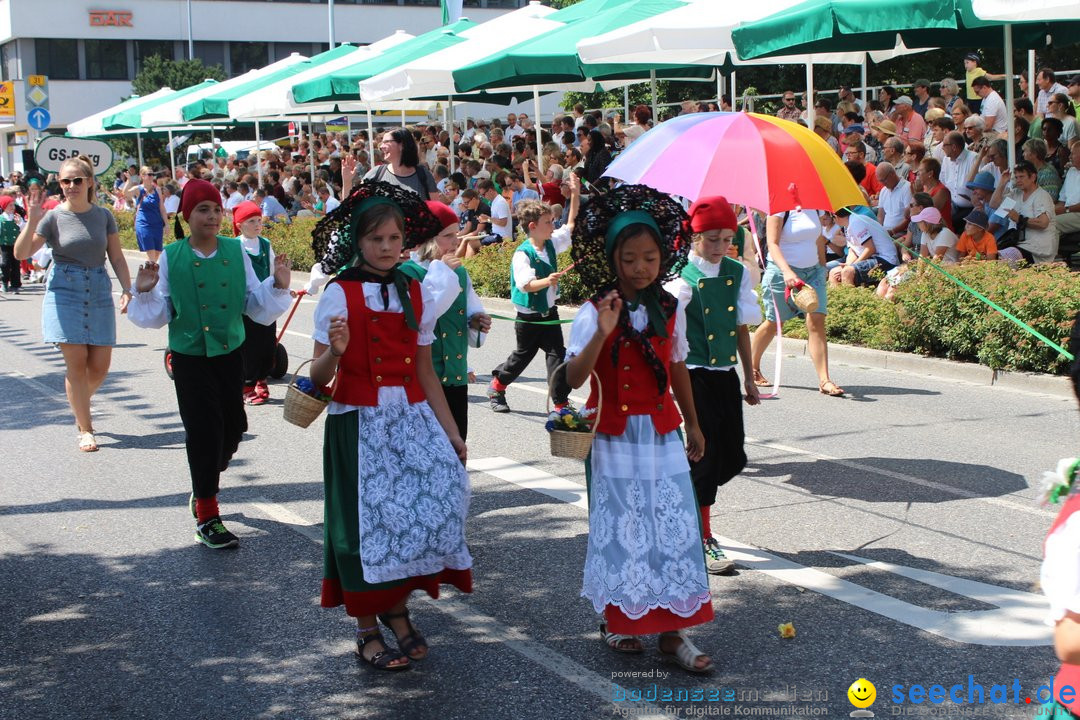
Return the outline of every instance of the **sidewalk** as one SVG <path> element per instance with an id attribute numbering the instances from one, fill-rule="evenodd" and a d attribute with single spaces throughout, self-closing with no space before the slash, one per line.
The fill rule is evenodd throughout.
<path id="1" fill-rule="evenodd" d="M 908 353 L 885 351 L 829 342 L 829 356 L 830 362 L 908 373 L 1032 393 L 1072 398 L 1073 391 L 1070 379 L 1066 376 L 993 370 L 981 365 L 920 356 Z M 808 356 L 807 340 L 783 338 L 783 351 L 786 357 Z M 483 301 L 488 310 L 502 315 L 513 316 L 515 312 L 513 304 L 506 299 L 483 297 Z M 309 273 L 292 271 L 292 287 L 299 289 L 308 283 Z M 576 314 L 576 308 L 569 306 L 559 306 L 562 319 L 572 319 Z M 124 250 L 129 261 L 140 261 L 145 257 L 140 251 Z M 495 327 L 508 321 L 494 320 Z"/>

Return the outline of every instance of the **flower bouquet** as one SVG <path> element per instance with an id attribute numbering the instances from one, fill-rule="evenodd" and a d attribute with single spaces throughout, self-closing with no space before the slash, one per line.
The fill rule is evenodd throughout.
<path id="1" fill-rule="evenodd" d="M 551 453 L 553 456 L 584 460 L 589 456 L 603 399 L 601 394 L 596 408 L 585 408 L 580 412 L 568 406 L 550 411 L 545 426 L 549 433 Z"/>

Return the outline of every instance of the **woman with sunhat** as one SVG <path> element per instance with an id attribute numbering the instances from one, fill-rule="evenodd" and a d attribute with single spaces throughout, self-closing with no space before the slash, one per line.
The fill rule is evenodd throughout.
<path id="1" fill-rule="evenodd" d="M 223 212 L 220 193 L 210 182 L 194 178 L 185 185 L 180 212 L 189 225 L 190 234 L 185 237 L 177 217 L 175 234 L 178 240 L 166 246 L 158 264 L 149 261 L 140 266 L 134 286 L 135 295 L 128 307 L 128 317 L 138 327 L 159 328 L 168 325 L 175 391 L 186 437 L 185 441 L 193 491 L 188 505 L 196 521 L 196 540 L 213 549 L 235 547 L 240 540 L 223 525 L 217 501 L 221 476 L 238 447 L 247 424 L 242 395 L 245 316 L 264 324 L 271 324 L 289 307 L 291 270 L 287 255 L 276 256 L 272 272 L 261 282 L 239 240 L 219 235 Z"/>
<path id="2" fill-rule="evenodd" d="M 245 403 L 252 406 L 265 404 L 269 399 L 270 395 L 266 380 L 273 366 L 276 347 L 276 322 L 266 326 L 244 315 L 245 339 L 243 346 L 244 376 L 243 398 Z M 265 281 L 275 264 L 276 257 L 269 240 L 260 235 L 263 225 L 261 208 L 255 202 L 243 201 L 234 208 L 232 221 L 234 235 L 241 243 L 260 282 Z"/>
<path id="3" fill-rule="evenodd" d="M 325 289 L 316 310 L 311 380 L 317 387 L 334 384 L 325 427 L 324 453 L 325 521 L 323 607 L 345 606 L 347 614 L 357 618 L 356 654 L 367 664 L 378 670 L 401 671 L 428 656 L 428 643 L 412 623 L 406 601 L 415 589 L 438 598 L 440 585 L 450 584 L 465 592 L 472 592 L 471 557 L 463 536 L 470 494 L 465 466 L 466 448 L 433 367 L 431 350 L 437 322 L 459 293 L 459 277 L 438 259 L 430 262 L 423 284 L 400 269 L 401 252 L 437 235 L 445 227 L 416 193 L 385 182 L 363 181 L 338 208 L 319 222 L 313 233 L 313 249 L 323 268 L 343 268 Z M 397 639 L 397 650 L 386 645 L 378 621 L 389 627 Z"/>

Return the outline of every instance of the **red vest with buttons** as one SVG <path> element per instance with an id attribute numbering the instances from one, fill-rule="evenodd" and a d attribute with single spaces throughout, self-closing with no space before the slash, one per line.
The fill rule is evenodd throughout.
<path id="1" fill-rule="evenodd" d="M 657 433 L 662 435 L 677 429 L 682 419 L 670 391 L 670 382 L 663 392 L 658 392 L 656 376 L 647 362 L 637 341 L 624 338 L 617 327 L 605 341 L 594 369 L 603 389 L 602 405 L 597 431 L 610 435 L 623 435 L 630 415 L 650 415 Z M 652 336 L 648 339 L 670 377 L 670 367 L 675 315 L 667 320 L 667 338 Z M 596 407 L 598 391 L 595 377 L 591 382 L 591 391 L 586 405 L 589 409 Z M 618 365 L 611 363 L 613 345 L 620 342 Z"/>
<path id="2" fill-rule="evenodd" d="M 1062 663 L 1061 667 L 1054 680 L 1053 685 L 1055 695 L 1054 699 L 1074 713 L 1080 712 L 1080 699 L 1075 699 L 1070 702 L 1063 702 L 1057 694 L 1063 686 L 1070 686 L 1075 690 L 1080 691 L 1080 665 Z M 1080 493 L 1070 493 L 1066 498 L 1059 513 L 1050 527 L 1047 537 L 1053 534 L 1074 513 L 1080 510 Z"/>
<path id="3" fill-rule="evenodd" d="M 378 388 L 386 386 L 404 386 L 409 403 L 416 403 L 425 399 L 425 394 L 416 376 L 416 363 L 418 332 L 408 328 L 403 312 L 379 312 L 368 307 L 365 301 L 362 281 L 337 281 L 346 296 L 350 341 L 339 362 L 333 397 L 334 402 L 357 406 L 378 406 Z M 410 283 L 409 295 L 417 321 L 422 317 L 422 297 L 420 284 L 414 280 Z"/>

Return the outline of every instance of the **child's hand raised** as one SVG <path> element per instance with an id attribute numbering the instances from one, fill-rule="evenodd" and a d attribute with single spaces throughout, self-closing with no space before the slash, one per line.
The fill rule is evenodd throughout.
<path id="1" fill-rule="evenodd" d="M 457 256 L 455 252 L 451 251 L 443 255 L 440 259 L 443 263 L 447 265 L 452 271 L 462 266 L 462 260 Z"/>
<path id="2" fill-rule="evenodd" d="M 135 287 L 138 292 L 148 292 L 156 286 L 159 278 L 159 267 L 157 263 L 151 262 L 146 262 L 140 266 L 136 276 Z"/>
<path id="3" fill-rule="evenodd" d="M 291 263 L 287 255 L 282 254 L 275 256 L 274 276 L 275 280 L 274 284 L 275 288 L 282 289 L 288 289 L 291 282 Z"/>
<path id="4" fill-rule="evenodd" d="M 599 302 L 597 306 L 598 315 L 597 320 L 598 333 L 604 338 L 608 337 L 617 325 L 622 310 L 623 302 L 618 293 L 613 290 L 604 296 Z"/>
<path id="5" fill-rule="evenodd" d="M 332 316 L 330 319 L 330 324 L 328 335 L 331 353 L 338 357 L 344 354 L 350 339 L 349 329 L 345 316 Z"/>

